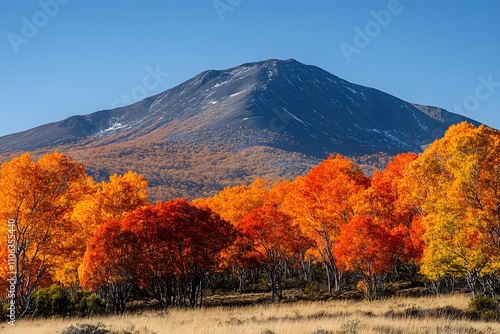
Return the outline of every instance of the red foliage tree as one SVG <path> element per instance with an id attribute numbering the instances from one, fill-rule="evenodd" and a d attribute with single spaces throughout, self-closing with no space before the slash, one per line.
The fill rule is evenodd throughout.
<path id="1" fill-rule="evenodd" d="M 249 246 L 247 256 L 263 266 L 269 277 L 271 286 L 272 298 L 274 302 L 276 297 L 281 301 L 282 295 L 282 289 L 283 277 L 287 264 L 292 262 L 294 258 L 310 246 L 309 241 L 301 232 L 299 227 L 292 224 L 291 218 L 278 210 L 275 206 L 267 205 L 254 210 L 245 215 L 240 223 L 237 227 L 241 232 L 240 242 L 244 242 Z"/>
<path id="2" fill-rule="evenodd" d="M 98 230 L 88 245 L 81 272 L 82 285 L 94 290 L 118 286 L 126 293 L 133 282 L 152 291 L 162 306 L 178 305 L 183 306 L 188 304 L 192 306 L 202 303 L 202 294 L 203 280 L 207 274 L 215 271 L 219 260 L 220 252 L 233 242 L 235 234 L 234 229 L 230 223 L 224 221 L 217 215 L 208 209 L 200 209 L 190 204 L 184 199 L 140 207 L 118 221 L 111 220 Z M 126 294 L 120 296 L 122 301 L 126 299 Z M 119 310 L 124 311 L 120 304 Z"/>
<path id="3" fill-rule="evenodd" d="M 123 228 L 123 221 L 111 219 L 98 228 L 93 236 L 88 242 L 86 251 L 81 265 L 79 269 L 80 280 L 82 287 L 96 291 L 100 289 L 102 293 L 113 306 L 116 313 L 123 313 L 126 308 L 126 304 L 137 278 L 137 272 L 136 267 L 140 262 L 142 258 L 139 246 L 139 238 L 131 231 Z"/>
<path id="4" fill-rule="evenodd" d="M 398 242 L 395 243 L 391 251 L 393 256 L 398 259 L 398 267 L 405 266 L 413 276 L 418 272 L 418 263 L 422 255 L 423 249 L 423 244 L 420 220 L 420 214 L 415 206 L 411 205 L 407 199 L 408 194 L 399 187 L 404 178 L 403 172 L 408 165 L 418 157 L 413 153 L 408 153 L 395 156 L 393 161 L 389 163 L 384 171 L 375 171 L 371 181 L 370 187 L 351 199 L 356 215 L 368 216 L 377 223 L 384 226 Z"/>
<path id="5" fill-rule="evenodd" d="M 386 227 L 377 223 L 369 217 L 365 216 L 355 216 L 348 225 L 344 226 L 340 234 L 334 247 L 334 253 L 340 267 L 348 271 L 357 271 L 362 274 L 363 280 L 360 290 L 365 293 L 367 298 L 371 300 L 375 298 L 380 290 L 380 284 L 383 282 L 377 277 L 390 273 L 395 261 L 392 250 L 394 246 L 395 239 Z"/>

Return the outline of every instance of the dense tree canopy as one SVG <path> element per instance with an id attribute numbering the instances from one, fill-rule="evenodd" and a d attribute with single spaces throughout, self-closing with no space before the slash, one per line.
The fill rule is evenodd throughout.
<path id="1" fill-rule="evenodd" d="M 138 296 L 153 296 L 161 307 L 201 305 L 206 287 L 245 290 L 246 285 L 268 284 L 273 300 L 280 300 L 287 279 L 309 289 L 320 281 L 332 292 L 340 290 L 345 283 L 355 285 L 369 299 L 377 298 L 384 292 L 384 283 L 401 279 L 414 280 L 419 271 L 430 283 L 450 279 L 465 281 L 473 294 L 500 295 L 500 132 L 491 128 L 462 123 L 452 127 L 421 154 L 408 153 L 395 156 L 383 171 L 375 171 L 370 178 L 351 160 L 339 155 L 330 157 L 304 175 L 293 180 L 271 184 L 258 179 L 249 185 L 230 187 L 210 198 L 201 198 L 192 202 L 182 199 L 150 204 L 146 194 L 147 183 L 141 175 L 131 172 L 112 176 L 108 182 L 96 183 L 86 175 L 84 166 L 56 151 L 33 162 L 28 152 L 3 164 L 0 170 L 0 218 L 4 222 L 1 226 L 0 263 L 0 285 L 7 292 L 6 278 L 10 278 L 10 259 L 16 260 L 15 288 L 16 306 L 20 314 L 32 312 L 31 297 L 35 291 L 56 284 L 74 291 L 83 287 L 100 295 L 117 312 L 124 312 L 129 300 Z M 16 245 L 8 244 L 12 234 Z M 3 294 L 0 303 L 5 303 L 7 294 Z"/>

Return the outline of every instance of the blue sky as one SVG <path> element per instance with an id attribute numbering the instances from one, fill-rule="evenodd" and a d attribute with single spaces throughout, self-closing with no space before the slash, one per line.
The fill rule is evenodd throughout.
<path id="1" fill-rule="evenodd" d="M 187 0 L 183 1 L 155 0 L 0 0 L 0 107 L 1 113 L 0 136 L 79 114 L 85 114 L 133 102 L 175 86 L 204 70 L 229 68 L 247 62 L 276 58 L 283 59 L 294 58 L 306 64 L 316 65 L 348 81 L 376 88 L 410 102 L 438 106 L 460 113 L 500 129 L 500 2 L 495 0 L 473 1 L 453 0 L 311 1 L 217 0 Z"/>

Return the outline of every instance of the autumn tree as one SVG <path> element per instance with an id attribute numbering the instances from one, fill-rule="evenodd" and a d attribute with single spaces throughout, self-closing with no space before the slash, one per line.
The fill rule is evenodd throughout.
<path id="1" fill-rule="evenodd" d="M 361 273 L 363 279 L 358 288 L 365 296 L 369 300 L 373 300 L 381 293 L 384 276 L 391 272 L 396 259 L 393 255 L 394 246 L 398 241 L 387 227 L 374 221 L 371 217 L 366 216 L 356 215 L 348 224 L 344 225 L 336 241 L 333 252 L 341 269 L 348 271 L 355 271 Z"/>
<path id="2" fill-rule="evenodd" d="M 405 183 L 423 214 L 422 223 L 425 229 L 424 237 L 426 244 L 423 257 L 422 272 L 428 277 L 433 280 L 448 276 L 455 277 L 464 277 L 474 296 L 481 286 L 484 293 L 493 295 L 497 294 L 498 277 L 500 264 L 500 131 L 484 126 L 475 127 L 471 124 L 464 122 L 450 127 L 443 137 L 430 145 L 421 156 L 409 165 L 406 173 Z"/>
<path id="3" fill-rule="evenodd" d="M 354 196 L 368 187 L 370 181 L 357 166 L 350 160 L 338 155 L 330 157 L 312 169 L 306 176 L 297 178 L 294 182 L 294 186 L 283 201 L 282 210 L 291 216 L 300 227 L 304 234 L 313 241 L 317 256 L 321 258 L 327 274 L 329 291 L 334 288 L 337 292 L 340 288 L 340 275 L 332 249 L 343 225 L 347 224 L 354 214 L 350 199 Z"/>
<path id="4" fill-rule="evenodd" d="M 80 279 L 82 287 L 95 291 L 99 290 L 101 295 L 105 296 L 106 300 L 113 306 L 115 313 L 122 313 L 126 310 L 126 306 L 133 288 L 136 284 L 138 278 L 136 268 L 143 258 L 139 247 L 139 238 L 131 231 L 123 227 L 123 223 L 119 220 L 111 219 L 98 228 L 92 238 L 88 241 L 86 251 L 80 269 Z"/>
<path id="5" fill-rule="evenodd" d="M 274 205 L 280 208 L 283 203 L 289 192 L 291 192 L 295 186 L 295 182 L 286 180 L 281 182 L 275 182 L 269 190 L 265 202 L 266 205 Z"/>
<path id="6" fill-rule="evenodd" d="M 300 256 L 300 252 L 309 247 L 308 240 L 301 232 L 299 227 L 293 224 L 291 218 L 278 210 L 275 205 L 267 205 L 260 208 L 253 210 L 243 217 L 242 221 L 238 224 L 237 228 L 241 233 L 241 238 L 237 241 L 242 242 L 248 245 L 247 252 L 244 256 L 252 259 L 263 267 L 268 275 L 271 287 L 272 300 L 281 300 L 283 279 L 287 266 L 292 264 L 294 257 Z"/>
<path id="7" fill-rule="evenodd" d="M 92 192 L 85 196 L 85 198 L 76 205 L 72 214 L 72 219 L 80 224 L 84 230 L 86 235 L 92 235 L 96 229 L 110 219 L 120 219 L 127 213 L 134 210 L 139 207 L 148 203 L 147 193 L 146 192 L 148 184 L 141 175 L 130 171 L 122 175 L 113 174 L 108 181 L 104 181 L 93 186 Z"/>
<path id="8" fill-rule="evenodd" d="M 111 300 L 116 299 L 120 301 L 115 307 L 122 313 L 131 287 L 135 284 L 147 288 L 158 300 L 161 306 L 195 306 L 201 304 L 203 281 L 206 275 L 216 270 L 220 252 L 232 243 L 234 236 L 233 227 L 210 210 L 197 208 L 183 199 L 143 206 L 127 214 L 119 220 L 110 220 L 98 230 L 87 246 L 83 264 L 80 270 L 80 276 L 83 285 L 93 290 L 104 289 L 110 296 Z"/>
<path id="9" fill-rule="evenodd" d="M 310 283 L 313 278 L 312 266 L 314 261 L 314 255 L 310 251 L 313 246 L 313 244 L 310 238 L 300 231 L 300 240 L 296 240 L 294 248 L 296 256 L 293 260 L 297 261 L 301 269 L 299 272 L 299 277 L 302 281 Z M 280 182 L 275 182 L 270 190 L 265 204 L 275 206 L 278 210 L 286 215 L 285 210 L 283 210 L 283 203 L 290 192 L 294 189 L 295 185 L 293 181 L 286 181 Z M 299 223 L 293 220 L 293 228 L 300 228 Z"/>
<path id="10" fill-rule="evenodd" d="M 268 198 L 269 188 L 269 184 L 258 178 L 250 186 L 244 185 L 231 187 L 227 187 L 218 194 L 211 198 L 201 199 L 193 201 L 194 205 L 211 209 L 223 219 L 229 222 L 235 227 L 247 213 L 264 205 Z M 244 289 L 244 283 L 248 274 L 248 268 L 247 263 L 242 262 L 243 258 L 242 255 L 247 251 L 239 244 L 234 244 L 223 251 L 222 256 L 224 260 L 222 262 L 223 268 L 236 276 L 239 281 L 239 289 L 242 293 Z"/>
<path id="11" fill-rule="evenodd" d="M 63 263 L 64 255 L 71 251 L 71 246 L 65 240 L 79 230 L 66 218 L 73 206 L 84 196 L 87 177 L 83 166 L 70 158 L 59 153 L 45 155 L 35 162 L 31 158 L 29 153 L 24 154 L 2 165 L 0 172 L 0 196 L 2 200 L 0 207 L 0 219 L 6 222 L 10 219 L 15 221 L 15 233 L 16 243 L 15 254 L 17 269 L 15 284 L 16 305 L 18 309 L 18 315 L 23 316 L 30 308 L 31 295 L 36 288 L 49 286 L 54 280 L 54 275 Z M 7 224 L 2 224 L 0 231 L 3 239 L 7 237 Z M 0 276 L 5 277 L 5 273 L 0 271 Z M 2 243 L 1 247 L 5 247 L 6 243 Z"/>
<path id="12" fill-rule="evenodd" d="M 407 193 L 399 186 L 403 181 L 403 172 L 407 165 L 416 159 L 417 155 L 413 153 L 397 154 L 383 171 L 375 171 L 372 177 L 370 187 L 364 190 L 351 198 L 352 204 L 356 215 L 366 216 L 387 230 L 394 238 L 397 242 L 392 245 L 391 254 L 396 260 L 394 271 L 397 276 L 401 267 L 405 267 L 410 273 L 411 277 L 414 277 L 418 271 L 418 265 L 422 255 L 423 249 L 423 244 L 420 220 L 421 217 L 418 209 L 406 200 Z"/>
<path id="13" fill-rule="evenodd" d="M 264 181 L 260 179 L 256 179 L 250 186 L 242 185 L 241 186 L 227 187 L 221 192 L 212 198 L 194 201 L 196 205 L 205 205 L 221 216 L 221 218 L 235 225 L 236 225 L 240 222 L 244 215 L 254 209 L 261 207 L 266 201 L 269 190 L 269 185 Z"/>
<path id="14" fill-rule="evenodd" d="M 93 236 L 98 227 L 102 226 L 105 222 L 111 219 L 119 220 L 126 214 L 147 203 L 148 199 L 146 193 L 147 183 L 142 176 L 130 171 L 122 175 L 113 174 L 108 181 L 104 181 L 98 184 L 89 184 L 90 189 L 84 197 L 75 205 L 70 218 L 73 226 L 77 227 L 79 232 L 72 234 L 66 242 L 73 245 L 71 254 L 67 254 L 64 264 L 63 270 L 58 275 L 58 280 L 63 283 L 70 286 L 74 285 L 78 279 L 78 268 L 83 258 L 87 241 Z"/>
<path id="15" fill-rule="evenodd" d="M 153 207 L 146 207 L 128 215 L 125 219 L 130 229 L 142 237 L 141 243 L 145 248 L 145 253 L 149 255 L 149 272 L 154 274 L 152 279 L 164 283 L 160 290 L 150 287 L 158 297 L 163 290 L 162 295 L 167 306 L 174 305 L 186 305 L 186 299 L 191 307 L 202 303 L 203 289 L 204 280 L 207 275 L 216 271 L 220 260 L 221 252 L 231 245 L 235 237 L 234 227 L 229 223 L 221 219 L 219 215 L 208 209 L 198 208 L 183 199 L 163 203 L 158 203 Z M 144 212 L 149 218 L 144 219 L 140 218 Z"/>

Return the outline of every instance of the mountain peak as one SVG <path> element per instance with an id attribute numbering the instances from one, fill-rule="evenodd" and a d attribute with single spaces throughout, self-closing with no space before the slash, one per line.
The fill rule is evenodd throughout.
<path id="1" fill-rule="evenodd" d="M 274 66 L 278 64 L 292 64 L 305 66 L 307 66 L 302 63 L 292 58 L 290 58 L 285 60 L 273 58 L 261 61 L 244 63 L 241 65 L 235 67 L 241 67 L 258 66 L 262 67 L 263 66 Z"/>
<path id="2" fill-rule="evenodd" d="M 187 181 L 191 186 L 184 185 L 189 196 L 205 195 L 237 180 L 250 181 L 256 176 L 271 179 L 296 176 L 306 171 L 311 165 L 333 153 L 341 153 L 348 156 L 372 155 L 381 152 L 390 155 L 410 151 L 418 152 L 451 125 L 465 120 L 477 124 L 471 120 L 438 108 L 412 104 L 380 91 L 348 82 L 316 66 L 305 65 L 293 59 L 282 60 L 271 59 L 263 61 L 247 63 L 227 69 L 205 71 L 177 86 L 128 106 L 68 118 L 62 121 L 48 124 L 23 132 L 0 138 L 0 148 L 6 157 L 9 153 L 26 151 L 49 152 L 55 149 L 74 154 L 100 178 L 123 170 L 129 164 L 127 168 L 145 174 L 152 185 L 164 191 L 172 181 L 169 175 L 178 171 L 195 170 L 200 179 Z M 141 163 L 145 159 L 152 161 L 148 164 L 169 172 L 153 172 Z M 179 189 L 168 194 L 187 196 Z M 132 161 L 122 162 L 120 157 L 131 157 Z M 229 174 L 234 181 L 226 180 Z"/>
<path id="3" fill-rule="evenodd" d="M 392 154 L 409 150 L 418 151 L 420 146 L 433 139 L 431 132 L 437 128 L 445 128 L 466 118 L 448 112 L 439 108 L 411 104 L 374 89 L 352 84 L 314 66 L 305 65 L 294 59 L 270 59 L 257 62 L 251 62 L 223 70 L 208 70 L 171 89 L 128 106 L 81 116 L 73 116 L 63 121 L 49 124 L 17 134 L 0 138 L 0 148 L 4 151 L 32 150 L 60 145 L 94 142 L 120 134 L 122 140 L 139 137 L 160 129 L 170 129 L 165 137 L 196 136 L 197 131 L 201 131 L 232 127 L 266 132 L 274 137 L 288 136 L 284 141 L 265 142 L 272 146 L 288 150 L 297 150 L 320 158 L 329 152 L 352 153 L 372 153 L 382 150 Z"/>

